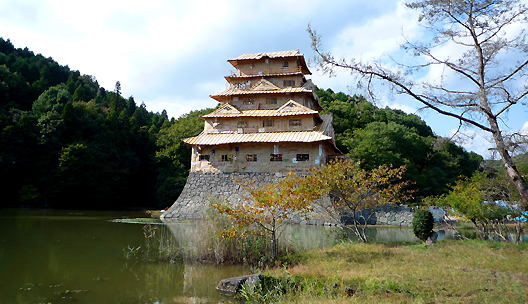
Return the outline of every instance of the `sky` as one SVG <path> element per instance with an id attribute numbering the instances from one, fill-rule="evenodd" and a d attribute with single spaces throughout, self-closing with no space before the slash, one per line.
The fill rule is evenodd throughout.
<path id="1" fill-rule="evenodd" d="M 405 8 L 402 0 L 378 0 L 374 1 L 346 0 L 337 1 L 321 0 L 290 1 L 286 0 L 250 1 L 231 1 L 211 0 L 193 1 L 171 0 L 100 0 L 82 1 L 60 0 L 1 0 L 0 5 L 0 36 L 11 41 L 17 47 L 27 47 L 36 54 L 41 54 L 82 73 L 95 76 L 100 86 L 112 91 L 118 80 L 124 97 L 133 96 L 137 103 L 145 102 L 148 111 L 159 112 L 165 109 L 170 117 L 177 117 L 190 111 L 216 106 L 217 102 L 208 96 L 227 89 L 225 78 L 234 68 L 226 61 L 245 53 L 269 52 L 299 49 L 309 61 L 314 55 L 307 30 L 308 23 L 321 34 L 324 47 L 338 57 L 370 59 L 389 55 L 397 57 L 403 52 L 399 47 L 404 37 L 411 40 L 426 37 L 418 21 L 418 13 Z M 421 105 L 409 99 L 388 93 L 385 85 L 377 84 L 381 97 L 376 104 L 381 107 L 387 106 L 420 115 L 438 136 L 452 136 L 458 128 L 458 121 L 429 111 L 419 111 Z M 313 83 L 322 88 L 349 94 L 360 94 L 348 72 L 339 70 L 336 77 L 329 78 L 311 66 Z M 465 137 L 455 136 L 460 145 L 489 159 L 491 146 L 483 132 L 467 128 Z M 518 105 L 502 123 L 506 130 L 528 132 L 528 111 L 526 105 Z M 440 72 L 431 70 L 423 75 L 424 79 L 433 78 Z"/>

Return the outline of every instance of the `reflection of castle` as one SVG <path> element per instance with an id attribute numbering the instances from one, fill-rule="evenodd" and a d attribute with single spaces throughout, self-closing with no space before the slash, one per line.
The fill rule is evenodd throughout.
<path id="1" fill-rule="evenodd" d="M 201 117 L 205 119 L 205 126 L 203 132 L 195 137 L 184 139 L 186 143 L 193 146 L 192 163 L 191 172 L 285 172 L 290 171 L 305 172 L 310 167 L 326 163 L 328 159 L 343 154 L 335 147 L 335 139 L 331 114 L 318 114 L 321 109 L 314 91 L 312 81 L 304 77 L 311 74 L 307 66 L 303 55 L 297 50 L 280 52 L 245 54 L 228 61 L 237 69 L 225 78 L 230 85 L 229 90 L 210 96 L 221 103 L 217 110 Z"/>

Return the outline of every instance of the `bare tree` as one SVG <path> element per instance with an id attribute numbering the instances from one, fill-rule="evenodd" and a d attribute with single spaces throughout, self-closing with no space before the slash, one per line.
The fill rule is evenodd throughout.
<path id="1" fill-rule="evenodd" d="M 420 14 L 419 21 L 430 34 L 427 42 L 406 42 L 401 46 L 415 57 L 415 65 L 387 64 L 381 60 L 366 61 L 353 59 L 337 59 L 330 53 L 323 50 L 320 36 L 309 25 L 307 30 L 312 38 L 312 47 L 316 54 L 315 61 L 319 70 L 330 75 L 334 75 L 334 68 L 345 68 L 358 78 L 358 86 L 366 89 L 368 93 L 372 93 L 372 85 L 378 80 L 388 83 L 394 92 L 407 95 L 422 103 L 424 107 L 459 120 L 461 125 L 472 126 L 490 133 L 503 162 L 509 177 L 525 200 L 523 204 L 528 205 L 528 186 L 512 160 L 509 148 L 513 145 L 505 138 L 513 138 L 503 131 L 499 124 L 511 108 L 521 103 L 528 93 L 528 54 L 527 35 L 524 29 L 527 19 L 527 7 L 518 0 L 422 0 L 405 4 L 408 8 L 418 10 Z M 415 80 L 413 74 L 426 72 L 437 67 L 442 69 L 441 75 L 436 80 L 427 82 Z M 448 46 L 450 51 L 448 55 L 444 55 Z M 522 58 L 518 60 L 510 58 Z"/>

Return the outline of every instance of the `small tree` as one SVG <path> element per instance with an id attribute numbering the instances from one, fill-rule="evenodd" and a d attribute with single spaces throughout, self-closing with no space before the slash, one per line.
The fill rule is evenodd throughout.
<path id="1" fill-rule="evenodd" d="M 429 210 L 423 209 L 419 209 L 415 212 L 412 223 L 413 227 L 413 231 L 416 237 L 425 242 L 431 235 L 434 225 L 434 219 L 432 214 Z"/>
<path id="2" fill-rule="evenodd" d="M 232 223 L 231 227 L 223 231 L 222 236 L 226 238 L 232 238 L 239 234 L 247 233 L 250 227 L 255 226 L 266 235 L 270 236 L 273 260 L 278 255 L 278 238 L 284 225 L 295 215 L 304 214 L 312 211 L 311 203 L 319 197 L 319 193 L 307 188 L 306 178 L 301 178 L 290 172 L 284 179 L 276 183 L 256 186 L 252 183 L 243 185 L 250 192 L 251 196 L 239 203 L 214 203 L 210 206 L 220 214 L 226 215 L 230 219 Z"/>
<path id="3" fill-rule="evenodd" d="M 488 239 L 492 236 L 497 236 L 506 241 L 512 241 L 519 242 L 522 230 L 521 221 L 516 219 L 513 226 L 507 224 L 507 218 L 513 219 L 515 218 L 524 217 L 520 208 L 520 203 L 521 197 L 514 187 L 509 183 L 505 177 L 490 178 L 486 172 L 479 172 L 474 174 L 471 178 L 465 178 L 461 179 L 452 186 L 452 190 L 446 195 L 439 197 L 435 203 L 436 205 L 453 210 L 471 222 L 477 230 L 481 239 Z M 509 235 L 514 235 L 513 240 Z"/>
<path id="4" fill-rule="evenodd" d="M 411 198 L 411 192 L 405 189 L 412 183 L 408 181 L 402 182 L 402 175 L 405 171 L 405 165 L 394 169 L 389 165 L 383 165 L 370 171 L 365 170 L 360 167 L 359 163 L 346 160 L 344 161 L 335 161 L 331 162 L 326 166 L 312 169 L 312 174 L 306 177 L 306 182 L 311 192 L 321 194 L 330 193 L 333 203 L 333 209 L 328 213 L 332 216 L 338 216 L 337 221 L 342 223 L 341 216 L 346 213 L 350 213 L 352 219 L 353 229 L 343 224 L 342 227 L 349 228 L 364 242 L 369 242 L 365 233 L 365 229 L 372 212 L 366 218 L 361 210 L 368 209 L 373 210 L 388 204 L 396 204 Z M 357 218 L 362 218 L 361 223 Z"/>

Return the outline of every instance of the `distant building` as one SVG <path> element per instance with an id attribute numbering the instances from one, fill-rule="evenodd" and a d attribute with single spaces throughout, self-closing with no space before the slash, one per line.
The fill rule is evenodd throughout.
<path id="1" fill-rule="evenodd" d="M 305 172 L 311 167 L 325 164 L 331 159 L 342 154 L 336 146 L 333 125 L 333 117 L 329 114 L 320 114 L 321 109 L 311 81 L 306 79 L 304 75 L 311 75 L 303 55 L 298 50 L 278 52 L 244 54 L 229 61 L 235 69 L 226 79 L 230 87 L 223 92 L 210 96 L 222 104 L 215 111 L 201 117 L 206 120 L 203 132 L 195 137 L 182 140 L 193 147 L 191 172 L 222 172 L 226 173 L 245 172 Z"/>

